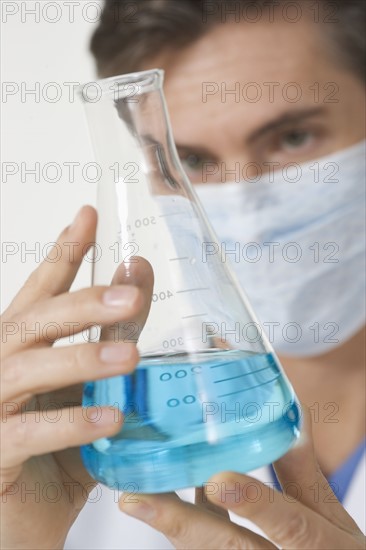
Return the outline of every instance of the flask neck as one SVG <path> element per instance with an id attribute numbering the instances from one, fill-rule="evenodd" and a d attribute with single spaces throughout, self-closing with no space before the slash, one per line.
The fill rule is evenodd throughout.
<path id="1" fill-rule="evenodd" d="M 115 87 L 119 89 L 113 100 L 119 118 L 125 126 L 136 148 L 138 148 L 144 160 L 144 168 L 147 173 L 160 173 L 171 188 L 177 188 L 181 179 L 181 169 L 172 134 L 167 108 L 163 91 L 163 71 L 156 70 L 136 73 L 142 75 L 139 80 L 133 74 L 130 82 L 118 80 Z"/>
<path id="2" fill-rule="evenodd" d="M 88 123 L 96 160 L 101 168 L 102 175 L 100 182 L 103 186 L 122 181 L 133 184 L 139 182 L 139 177 L 133 177 L 138 173 L 149 185 L 151 194 L 165 194 L 176 193 L 186 195 L 190 193 L 188 180 L 181 166 L 175 146 L 163 91 L 163 70 L 155 69 L 101 80 L 94 83 L 95 97 L 90 95 L 86 86 L 80 89 L 80 94 L 85 105 Z"/>

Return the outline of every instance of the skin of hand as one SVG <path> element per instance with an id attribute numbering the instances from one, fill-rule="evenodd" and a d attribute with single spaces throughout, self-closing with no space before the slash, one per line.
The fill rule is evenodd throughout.
<path id="1" fill-rule="evenodd" d="M 121 498 L 119 505 L 122 511 L 143 521 L 164 534 L 177 549 L 200 550 L 270 549 L 281 548 L 291 550 L 303 549 L 310 550 L 328 549 L 333 550 L 360 550 L 365 548 L 366 539 L 355 523 L 331 491 L 328 482 L 320 470 L 315 457 L 311 432 L 311 421 L 309 411 L 303 407 L 304 423 L 302 434 L 298 444 L 274 464 L 277 476 L 283 489 L 282 493 L 249 476 L 232 472 L 223 472 L 214 476 L 200 489 L 196 489 L 195 504 L 183 501 L 174 493 L 155 495 L 139 495 L 135 502 Z M 228 510 L 255 523 L 267 535 L 267 539 L 229 520 Z"/>
<path id="2" fill-rule="evenodd" d="M 122 419 L 110 408 L 101 408 L 96 420 L 90 412 L 86 416 L 80 406 L 83 381 L 132 372 L 138 361 L 137 349 L 134 344 L 107 342 L 52 348 L 52 343 L 60 336 L 59 331 L 32 333 L 36 322 L 64 327 L 62 336 L 70 336 L 92 319 L 103 327 L 118 321 L 136 320 L 142 328 L 150 307 L 153 279 L 152 274 L 143 262 L 131 272 L 119 267 L 110 287 L 95 287 L 70 293 L 69 289 L 81 263 L 86 244 L 95 240 L 96 214 L 93 208 L 84 207 L 70 227 L 66 228 L 57 241 L 63 252 L 60 263 L 44 262 L 31 276 L 2 316 L 1 381 L 2 398 L 1 469 L 2 515 L 2 548 L 62 548 L 67 534 L 95 484 L 82 465 L 78 447 L 100 437 L 112 436 L 120 430 Z M 278 546 L 291 549 L 304 548 L 363 549 L 365 539 L 354 522 L 336 499 L 329 503 L 324 501 L 329 494 L 329 487 L 316 462 L 310 432 L 310 419 L 307 413 L 302 443 L 275 464 L 277 474 L 288 498 L 246 475 L 228 472 L 215 475 L 206 486 L 206 492 L 196 489 L 196 505 L 183 502 L 175 494 L 155 495 L 139 495 L 138 503 L 120 501 L 122 510 L 143 520 L 163 532 L 177 548 L 274 548 Z M 267 534 L 271 542 L 228 520 L 227 509 L 251 520 Z M 72 258 L 66 251 L 70 242 L 80 243 Z M 57 422 L 49 421 L 48 410 L 58 410 Z M 22 323 L 29 331 L 29 338 L 17 329 Z M 300 496 L 290 494 L 295 482 Z M 314 499 L 314 483 L 319 489 L 319 498 Z M 48 491 L 50 487 L 58 492 L 56 500 Z"/>
<path id="3" fill-rule="evenodd" d="M 111 286 L 100 286 L 69 292 L 70 287 L 78 271 L 87 247 L 95 239 L 96 213 L 92 207 L 86 206 L 80 210 L 73 223 L 62 232 L 57 241 L 60 258 L 56 263 L 44 261 L 32 274 L 2 316 L 1 377 L 1 457 L 2 528 L 1 549 L 46 549 L 62 548 L 68 532 L 96 483 L 89 475 L 82 464 L 79 447 L 101 437 L 108 437 L 118 433 L 122 424 L 122 414 L 110 406 L 87 411 L 81 407 L 82 383 L 89 380 L 130 373 L 139 362 L 135 343 L 106 341 L 78 344 L 71 346 L 51 347 L 55 340 L 61 337 L 70 337 L 80 331 L 82 327 L 91 322 L 105 327 L 116 322 L 137 322 L 142 327 L 150 309 L 153 281 L 152 271 L 143 259 L 139 264 L 134 264 L 135 278 L 129 270 L 118 267 Z M 70 242 L 75 245 L 70 253 Z M 142 274 L 138 273 L 140 264 Z"/>

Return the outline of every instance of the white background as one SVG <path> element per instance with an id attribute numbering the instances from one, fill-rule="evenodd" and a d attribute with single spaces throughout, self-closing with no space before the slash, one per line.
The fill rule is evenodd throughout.
<path id="1" fill-rule="evenodd" d="M 1 310 L 5 309 L 17 291 L 42 259 L 42 249 L 49 243 L 55 241 L 62 228 L 70 223 L 82 204 L 95 204 L 96 185 L 82 180 L 81 167 L 94 160 L 81 102 L 76 98 L 70 102 L 68 82 L 85 83 L 96 79 L 94 62 L 88 51 L 90 35 L 95 27 L 98 14 L 95 6 L 102 3 L 85 0 L 75 1 L 73 22 L 70 16 L 70 2 L 26 1 L 9 2 L 0 0 L 1 18 L 1 77 L 2 83 L 1 112 L 1 148 L 2 176 L 8 163 L 19 164 L 19 172 L 13 176 L 2 177 L 1 187 L 1 237 L 2 245 L 1 268 Z M 132 548 L 172 548 L 165 538 L 140 522 L 120 513 L 111 491 L 102 486 L 102 499 L 87 504 L 70 534 L 66 547 L 71 549 Z M 34 176 L 28 174 L 22 183 L 21 163 L 26 163 L 26 168 L 32 168 L 37 161 L 42 167 L 51 162 L 57 162 L 63 169 L 60 181 L 53 183 L 45 181 L 35 182 Z M 91 285 L 91 264 L 85 263 L 79 272 L 72 289 Z M 81 168 L 75 168 L 75 183 L 71 182 L 65 162 L 80 162 Z M 50 102 L 57 90 L 46 85 L 55 81 L 63 93 L 59 101 Z M 20 93 L 35 88 L 38 82 L 40 87 L 40 97 Z M 40 8 L 39 23 L 29 11 L 35 8 L 38 3 Z M 12 255 L 4 254 L 5 250 L 18 248 L 18 252 Z M 5 92 L 17 87 L 20 91 L 11 96 Z M 60 13 L 62 18 L 54 24 L 46 20 L 56 18 Z M 7 11 L 18 9 L 16 14 L 7 16 Z M 47 3 L 51 6 L 42 14 L 42 10 Z M 57 175 L 50 170 L 48 179 Z M 36 249 L 37 255 L 25 252 Z M 114 528 L 108 530 L 108 520 Z"/>
<path id="2" fill-rule="evenodd" d="M 38 264 L 47 249 L 46 244 L 55 240 L 62 228 L 70 223 L 81 204 L 95 204 L 96 184 L 83 181 L 82 168 L 89 162 L 94 161 L 84 118 L 83 107 L 76 95 L 74 99 L 66 82 L 88 82 L 96 79 L 93 58 L 88 52 L 89 38 L 95 26 L 99 13 L 97 8 L 100 3 L 83 0 L 72 2 L 24 1 L 9 2 L 2 0 L 1 4 L 1 74 L 2 86 L 1 113 L 2 117 L 1 132 L 2 153 L 1 218 L 2 263 L 1 310 L 5 308 L 30 273 Z M 40 163 L 41 172 L 47 163 L 56 162 L 60 165 L 61 179 L 57 182 L 44 181 L 41 174 L 41 181 L 37 183 L 34 176 L 22 171 L 21 162 L 27 168 L 33 168 L 36 162 Z M 84 264 L 72 288 L 90 285 L 90 264 Z M 80 166 L 75 168 L 75 182 L 71 183 L 69 171 L 64 162 L 79 162 Z M 16 163 L 19 170 L 17 174 L 4 177 L 9 165 L 4 163 Z M 46 179 L 50 180 L 58 175 L 55 169 L 47 168 Z M 36 88 L 38 82 L 40 92 L 36 96 L 24 92 Z M 60 90 L 62 95 L 58 101 L 52 102 Z M 36 254 L 25 253 L 29 249 L 36 249 Z M 94 174 L 91 170 L 86 177 L 93 178 Z M 51 82 L 56 82 L 57 86 L 47 86 Z M 15 90 L 14 96 L 8 93 Z"/>

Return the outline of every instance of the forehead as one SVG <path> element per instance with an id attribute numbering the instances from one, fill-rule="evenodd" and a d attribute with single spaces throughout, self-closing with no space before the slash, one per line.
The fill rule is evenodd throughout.
<path id="1" fill-rule="evenodd" d="M 304 19 L 294 24 L 278 21 L 271 23 L 233 23 L 219 24 L 193 44 L 177 52 L 166 53 L 154 60 L 154 64 L 165 69 L 165 92 L 174 130 L 183 133 L 178 137 L 183 140 L 188 139 L 187 133 L 197 132 L 200 128 L 187 128 L 187 119 L 191 121 L 199 111 L 199 121 L 208 125 L 227 125 L 228 120 L 239 116 L 251 125 L 253 120 L 259 123 L 273 113 L 274 109 L 279 112 L 292 106 L 297 107 L 314 104 L 314 91 L 311 86 L 316 82 L 330 81 L 338 71 L 328 60 L 325 42 L 318 25 L 310 23 Z M 300 100 L 292 101 L 300 96 Z"/>

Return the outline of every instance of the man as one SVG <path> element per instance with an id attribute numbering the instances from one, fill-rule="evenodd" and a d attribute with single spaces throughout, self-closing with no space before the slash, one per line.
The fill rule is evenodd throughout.
<path id="1" fill-rule="evenodd" d="M 248 180 L 271 173 L 271 166 L 281 170 L 291 162 L 300 164 L 337 153 L 341 155 L 340 165 L 350 160 L 352 167 L 361 165 L 359 149 L 347 149 L 364 139 L 361 37 L 358 24 L 364 16 L 364 3 L 211 2 L 150 0 L 133 3 L 134 15 L 128 2 L 107 2 L 102 22 L 93 39 L 92 47 L 101 77 L 160 66 L 165 69 L 165 89 L 175 140 L 183 163 L 214 220 L 216 192 L 223 210 L 226 190 L 243 189 L 241 182 L 228 183 L 239 163 L 241 177 Z M 362 548 L 364 543 L 359 529 L 338 501 L 329 502 L 329 488 L 317 465 L 317 461 L 329 478 L 351 458 L 364 439 L 364 311 L 352 294 L 363 275 L 353 257 L 347 258 L 344 247 L 338 258 L 344 286 L 337 286 L 331 270 L 327 286 L 318 261 L 303 271 L 302 278 L 294 277 L 296 299 L 288 305 L 288 292 L 282 293 L 276 305 L 286 321 L 301 320 L 309 305 L 301 300 L 313 278 L 321 285 L 323 295 L 318 297 L 319 314 L 328 307 L 329 323 L 339 314 L 339 341 L 329 348 L 323 346 L 325 337 L 289 348 L 281 338 L 273 343 L 301 400 L 308 405 L 319 403 L 321 412 L 329 402 L 338 405 L 337 423 L 313 422 L 314 454 L 308 428 L 308 442 L 279 460 L 275 470 L 283 486 L 294 481 L 301 487 L 301 497 L 262 490 L 261 497 L 227 501 L 220 490 L 211 497 L 212 505 L 197 491 L 197 506 L 183 502 L 173 495 L 140 496 L 135 504 L 121 499 L 121 508 L 163 532 L 175 546 L 189 548 L 230 548 L 250 546 L 257 548 Z M 79 461 L 77 449 L 64 450 L 119 431 L 112 412 L 103 409 L 102 422 L 86 423 L 79 406 L 74 409 L 74 423 L 69 423 L 70 412 L 66 405 L 65 412 L 57 426 L 29 421 L 23 424 L 16 409 L 4 425 L 8 443 L 3 455 L 3 479 L 11 494 L 11 483 L 60 482 L 65 489 L 64 498 L 54 507 L 48 503 L 24 503 L 14 491 L 3 510 L 6 529 L 5 548 L 59 548 L 85 501 L 84 494 L 92 482 Z M 9 322 L 74 319 L 82 324 L 92 318 L 104 325 L 117 321 L 122 306 L 125 320 L 134 318 L 149 306 L 149 286 L 116 285 L 113 289 L 97 287 L 69 295 L 68 289 L 82 259 L 81 246 L 73 263 L 45 264 L 36 271 L 3 316 Z M 40 393 L 39 399 L 47 401 L 47 391 L 64 390 L 56 395 L 62 404 L 72 400 L 64 388 L 100 376 L 97 368 L 103 356 L 111 359 L 110 375 L 129 373 L 137 363 L 137 353 L 131 344 L 114 344 L 121 360 L 113 364 L 113 350 L 103 352 L 105 344 L 87 345 L 80 349 L 60 349 L 20 342 L 14 335 L 3 348 L 4 400 L 21 404 Z M 339 243 L 363 206 L 356 198 L 357 177 L 343 183 L 349 185 L 351 210 L 344 211 L 345 203 L 340 198 L 330 203 L 327 215 L 319 216 L 318 243 L 324 231 L 330 232 L 332 242 Z M 93 239 L 96 224 L 94 211 L 86 207 L 58 239 L 61 247 L 70 240 L 83 244 Z M 229 520 L 221 509 L 228 509 L 257 523 L 271 542 Z M 220 487 L 244 486 L 252 478 L 232 473 L 217 475 L 214 480 Z M 318 201 L 304 195 L 305 208 L 318 215 Z M 299 240 L 310 229 L 307 220 L 299 229 Z M 286 194 L 280 194 L 281 213 L 286 211 Z M 217 218 L 219 237 L 225 240 L 224 227 Z M 254 283 L 249 292 L 254 304 L 257 294 Z M 241 231 L 240 211 L 233 226 Z M 352 324 L 347 310 L 352 304 Z M 320 492 L 315 499 L 313 487 L 318 487 Z M 75 494 L 70 500 L 70 481 Z M 287 232 L 286 215 L 281 215 Z"/>

